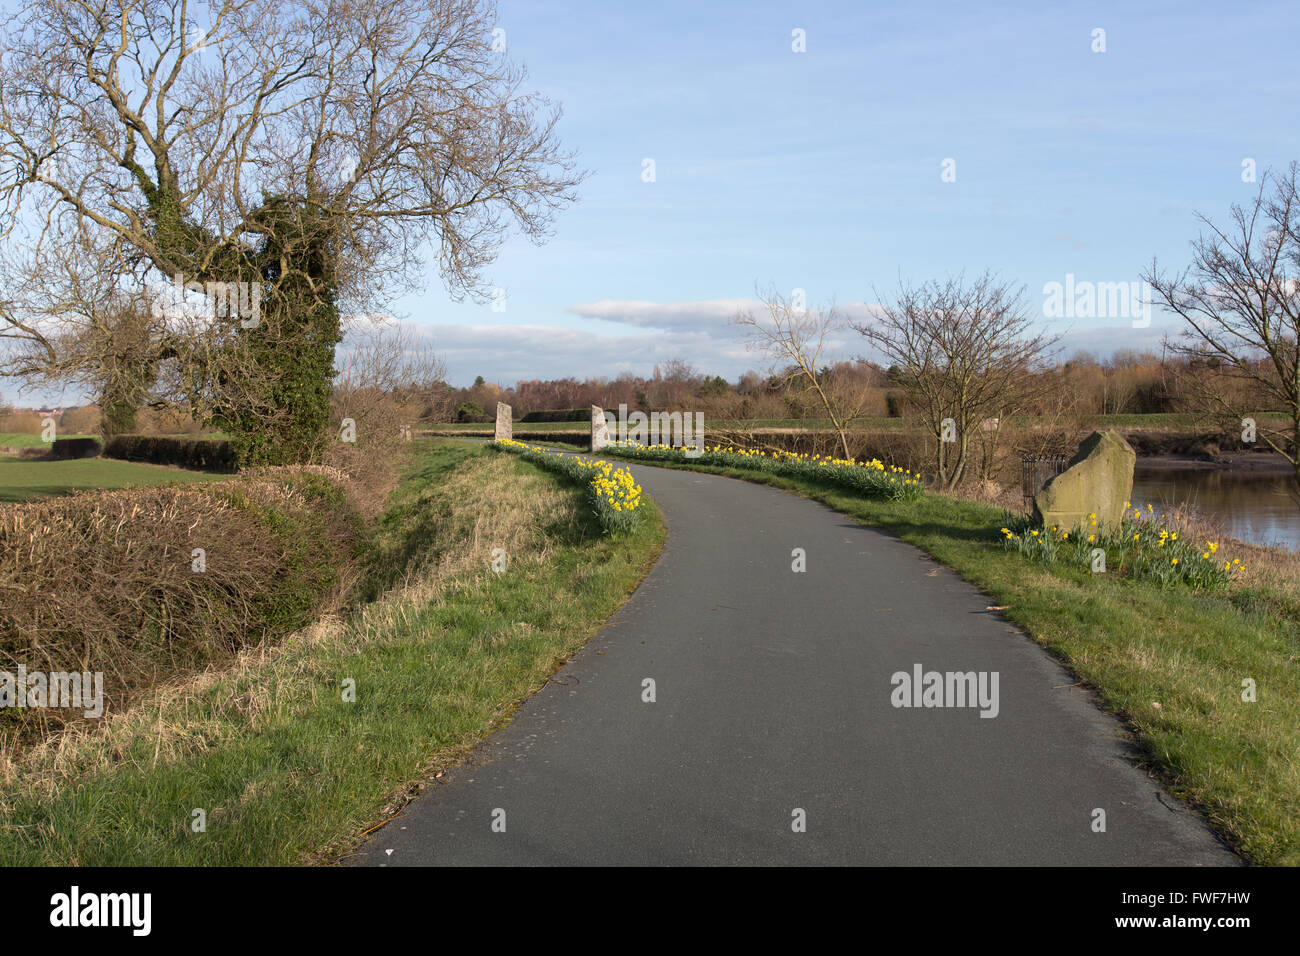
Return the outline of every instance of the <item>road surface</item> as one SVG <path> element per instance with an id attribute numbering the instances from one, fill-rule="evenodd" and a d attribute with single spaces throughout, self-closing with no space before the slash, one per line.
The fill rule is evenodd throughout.
<path id="1" fill-rule="evenodd" d="M 909 545 L 857 524 L 822 505 L 772 488 L 727 478 L 633 465 L 635 478 L 660 506 L 670 531 L 665 550 L 644 583 L 602 630 L 465 763 L 373 835 L 348 862 L 361 865 L 1230 865 L 1239 862 L 1190 811 L 1135 765 L 1118 721 L 1102 712 L 1051 657 L 989 607 L 989 598 Z M 985 675 L 988 705 L 997 672 L 996 717 L 991 706 L 898 707 L 895 673 L 912 674 L 930 672 Z M 959 705 L 958 684 L 945 681 L 943 703 Z M 807 571 L 794 572 L 794 549 L 804 549 Z"/>

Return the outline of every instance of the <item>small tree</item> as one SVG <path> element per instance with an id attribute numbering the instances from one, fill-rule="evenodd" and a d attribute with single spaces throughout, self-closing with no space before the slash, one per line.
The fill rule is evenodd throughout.
<path id="1" fill-rule="evenodd" d="M 1296 346 L 1300 333 L 1300 198 L 1297 194 L 1298 165 L 1293 162 L 1283 174 L 1264 173 L 1256 196 L 1248 207 L 1232 204 L 1229 225 L 1220 229 L 1202 214 L 1197 217 L 1209 229 L 1192 242 L 1192 264 L 1178 275 L 1161 272 L 1155 259 L 1144 277 L 1164 305 L 1186 323 L 1181 339 L 1167 343 L 1170 350 L 1190 360 L 1183 382 L 1191 399 L 1203 411 L 1216 413 L 1240 428 L 1241 419 L 1254 419 L 1257 439 L 1287 459 L 1300 483 L 1300 355 Z M 1289 423 L 1281 427 L 1259 416 L 1266 412 L 1282 413 Z"/>
<path id="2" fill-rule="evenodd" d="M 836 434 L 841 455 L 846 459 L 851 458 L 847 434 L 851 423 L 861 416 L 866 395 L 855 384 L 847 389 L 839 387 L 835 375 L 823 374 L 823 362 L 836 334 L 847 327 L 844 317 L 832 304 L 817 310 L 811 310 L 797 304 L 772 287 L 756 290 L 765 310 L 743 310 L 734 316 L 733 323 L 747 329 L 747 347 L 765 355 L 780 368 L 772 373 L 782 387 L 806 395 L 829 419 Z"/>
<path id="3" fill-rule="evenodd" d="M 936 485 L 949 490 L 960 483 L 966 473 L 976 432 L 988 424 L 995 436 L 1001 419 L 1016 413 L 1035 399 L 1044 386 L 1045 353 L 1055 340 L 1033 332 L 1021 290 L 987 272 L 968 284 L 962 275 L 914 286 L 901 281 L 896 302 L 877 306 L 874 321 L 852 325 L 885 360 L 896 383 L 903 387 L 935 444 L 934 465 Z"/>

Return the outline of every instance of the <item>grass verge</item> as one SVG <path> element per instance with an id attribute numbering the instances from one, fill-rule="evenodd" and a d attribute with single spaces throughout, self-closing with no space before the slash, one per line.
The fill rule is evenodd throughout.
<path id="1" fill-rule="evenodd" d="M 1175 794 L 1204 809 L 1213 826 L 1251 863 L 1270 865 L 1300 865 L 1300 599 L 1285 588 L 1244 584 L 1219 592 L 1196 591 L 1062 566 L 1043 566 L 1003 547 L 999 528 L 1005 513 L 989 505 L 930 494 L 909 502 L 872 501 L 807 481 L 726 468 L 677 463 L 668 466 L 732 476 L 778 487 L 818 500 L 863 523 L 890 532 L 930 554 L 991 595 L 991 604 L 1004 605 L 1003 615 L 1052 652 L 1097 693 L 1103 704 L 1125 720 L 1151 766 Z M 1243 681 L 1254 681 L 1256 701 L 1246 702 Z M 601 452 L 618 458 L 613 448 Z"/>
<path id="2" fill-rule="evenodd" d="M 638 584 L 663 543 L 663 524 L 652 504 L 640 527 L 624 537 L 603 536 L 584 504 L 583 491 L 516 458 L 457 443 L 420 443 L 411 470 L 390 501 L 364 565 L 362 588 L 376 599 L 345 619 L 323 620 L 281 644 L 249 649 L 231 666 L 160 690 L 151 700 L 77 737 L 66 737 L 0 767 L 0 861 L 12 865 L 290 865 L 333 860 L 413 794 L 436 769 L 450 766 L 495 728 L 592 634 Z M 508 568 L 499 575 L 488 568 L 494 547 L 505 550 Z M 195 831 L 200 809 L 206 828 Z"/>

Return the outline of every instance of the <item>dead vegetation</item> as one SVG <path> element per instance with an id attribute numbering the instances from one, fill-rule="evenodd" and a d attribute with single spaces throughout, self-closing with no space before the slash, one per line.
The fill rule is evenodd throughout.
<path id="1" fill-rule="evenodd" d="M 337 592 L 340 568 L 346 565 L 363 528 L 345 490 L 347 476 L 322 466 L 264 469 L 228 482 L 180 487 L 150 487 L 80 494 L 36 503 L 0 505 L 0 670 L 103 672 L 106 705 L 117 711 L 160 682 L 233 655 L 245 647 L 302 625 Z M 66 717 L 56 711 L 6 709 L 0 716 L 0 736 L 41 734 Z"/>

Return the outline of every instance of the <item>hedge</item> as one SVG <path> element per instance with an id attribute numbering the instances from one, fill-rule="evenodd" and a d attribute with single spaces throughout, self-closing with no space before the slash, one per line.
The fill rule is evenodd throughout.
<path id="1" fill-rule="evenodd" d="M 109 439 L 104 447 L 103 453 L 106 457 L 223 472 L 233 472 L 236 468 L 235 452 L 228 440 L 161 436 L 131 435 L 118 435 Z"/>
<path id="2" fill-rule="evenodd" d="M 519 420 L 523 422 L 577 422 L 590 421 L 590 408 L 580 409 L 541 410 L 528 412 Z"/>
<path id="3" fill-rule="evenodd" d="M 55 459 L 75 459 L 99 456 L 101 450 L 99 441 L 93 437 L 54 439 L 49 455 Z"/>

